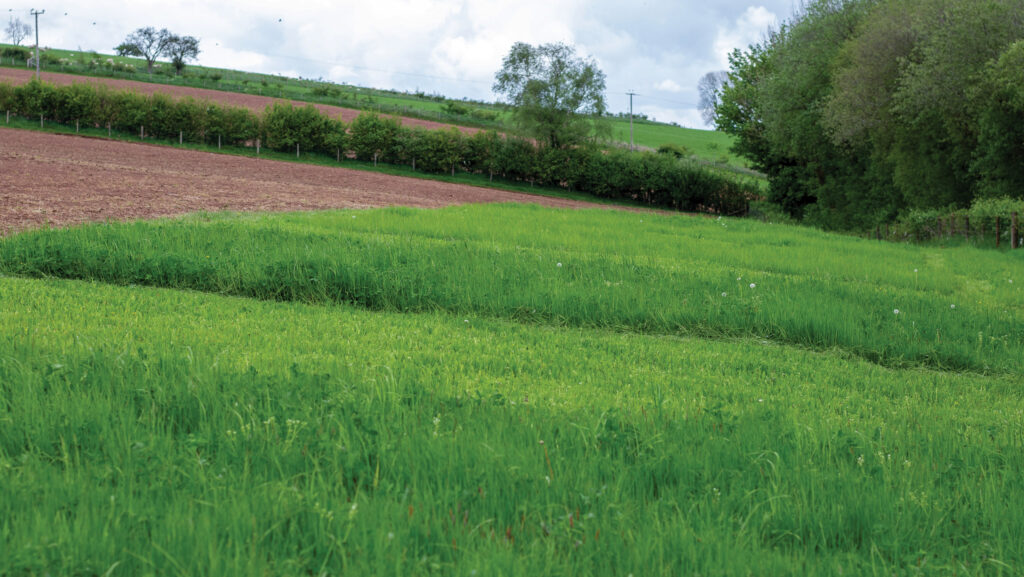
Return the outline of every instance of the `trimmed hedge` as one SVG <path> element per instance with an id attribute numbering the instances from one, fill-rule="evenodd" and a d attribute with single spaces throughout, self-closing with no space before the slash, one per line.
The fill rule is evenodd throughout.
<path id="1" fill-rule="evenodd" d="M 275 102 L 261 114 L 189 98 L 175 99 L 162 94 L 144 95 L 84 84 L 56 86 L 34 81 L 17 87 L 0 83 L 0 111 L 7 110 L 24 117 L 42 117 L 65 124 L 76 122 L 136 134 L 144 127 L 146 136 L 171 140 L 183 137 L 194 142 L 220 141 L 227 145 L 253 146 L 258 139 L 269 149 L 354 157 L 359 160 L 407 165 L 429 173 L 468 172 L 585 192 L 602 198 L 632 200 L 662 208 L 744 215 L 749 200 L 760 194 L 755 183 L 671 154 L 606 150 L 591 146 L 562 149 L 536 145 L 525 139 L 483 130 L 469 137 L 455 128 L 436 130 L 403 127 L 397 119 L 364 112 L 348 125 L 323 114 L 314 106 L 294 107 L 289 103 Z"/>

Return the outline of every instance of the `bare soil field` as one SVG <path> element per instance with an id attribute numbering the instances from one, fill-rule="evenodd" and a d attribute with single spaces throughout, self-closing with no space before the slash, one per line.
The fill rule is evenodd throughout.
<path id="1" fill-rule="evenodd" d="M 603 206 L 591 203 L 331 167 L 317 166 L 183 150 L 169 147 L 0 128 L 0 235 L 41 226 L 62 226 L 89 221 L 120 220 L 174 216 L 201 211 L 284 211 L 393 206 L 436 207 L 455 204 L 497 202 L 527 202 L 556 207 L 591 208 Z"/>
<path id="2" fill-rule="evenodd" d="M 58 85 L 66 85 L 80 83 L 105 85 L 115 89 L 126 90 L 144 94 L 162 93 L 178 98 L 191 97 L 198 100 L 206 100 L 228 105 L 248 108 L 261 113 L 267 106 L 280 99 L 256 95 L 234 93 L 215 90 L 105 78 L 101 78 L 55 73 L 43 72 L 40 77 L 46 82 Z M 0 82 L 7 82 L 17 85 L 27 83 L 34 77 L 35 71 L 0 67 Z M 333 118 L 340 118 L 348 123 L 364 111 L 321 104 L 313 104 L 317 109 Z M 432 129 L 449 128 L 454 125 L 407 117 L 398 117 L 404 126 Z M 461 131 L 467 134 L 474 134 L 480 130 L 476 128 L 455 126 Z M 295 106 L 306 106 L 305 102 L 291 101 Z"/>

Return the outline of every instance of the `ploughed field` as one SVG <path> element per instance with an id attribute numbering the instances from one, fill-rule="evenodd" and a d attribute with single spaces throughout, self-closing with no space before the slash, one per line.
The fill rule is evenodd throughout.
<path id="1" fill-rule="evenodd" d="M 436 207 L 460 203 L 528 202 L 560 207 L 594 206 L 590 203 L 346 169 L 206 153 L 158 146 L 0 128 L 0 233 L 42 226 L 63 226 L 79 222 L 162 217 L 201 211 L 237 210 L 242 211 L 270 211 L 395 206 Z"/>
<path id="2" fill-rule="evenodd" d="M 534 204 L 463 204 L 443 208 L 380 208 L 286 213 L 207 213 L 159 221 L 103 222 L 58 229 L 24 229 L 52 221 L 55 224 L 232 208 L 260 211 L 411 203 L 423 207 L 489 200 L 570 202 L 341 170 L 0 129 L 5 225 L 21 231 L 0 238 L 0 575 L 1019 575 L 1024 570 L 1024 253 L 878 243 L 767 223 L 618 210 L 563 210 Z"/>

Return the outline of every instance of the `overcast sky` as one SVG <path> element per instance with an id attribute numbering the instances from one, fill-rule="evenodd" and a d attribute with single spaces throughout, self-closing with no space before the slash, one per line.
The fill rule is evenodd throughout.
<path id="1" fill-rule="evenodd" d="M 495 74 L 514 41 L 536 44 L 561 41 L 575 45 L 579 54 L 592 56 L 607 76 L 607 102 L 612 111 L 628 111 L 628 90 L 636 92 L 633 109 L 663 121 L 703 128 L 697 108 L 696 83 L 705 72 L 727 68 L 727 53 L 759 40 L 772 24 L 788 18 L 796 6 L 793 0 L 532 0 L 342 0 L 244 1 L 232 0 L 132 0 L 41 0 L 38 5 L 0 0 L 1 11 L 31 24 L 30 9 L 47 11 L 39 18 L 41 46 L 109 52 L 136 28 L 150 26 L 200 38 L 199 64 L 376 87 L 441 94 L 450 97 L 495 100 L 491 88 Z"/>

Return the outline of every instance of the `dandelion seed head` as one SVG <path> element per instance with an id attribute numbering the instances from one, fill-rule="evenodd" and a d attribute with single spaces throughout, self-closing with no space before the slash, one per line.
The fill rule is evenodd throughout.
<path id="1" fill-rule="evenodd" d="M 893 312 L 895 315 L 899 315 L 900 314 L 900 310 L 898 309 L 894 309 Z"/>
<path id="2" fill-rule="evenodd" d="M 722 292 L 721 295 L 723 298 L 726 297 L 727 297 L 727 292 Z"/>
<path id="3" fill-rule="evenodd" d="M 749 287 L 752 289 L 755 289 L 756 287 L 756 283 L 750 283 Z"/>
<path id="4" fill-rule="evenodd" d="M 561 267 L 563 266 L 561 262 L 558 262 L 556 266 L 560 268 Z"/>
<path id="5" fill-rule="evenodd" d="M 956 307 L 956 305 L 955 304 L 951 304 L 950 307 L 951 309 L 955 309 Z"/>

